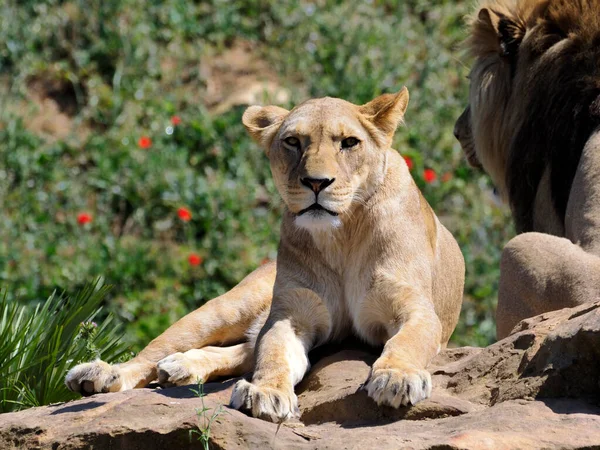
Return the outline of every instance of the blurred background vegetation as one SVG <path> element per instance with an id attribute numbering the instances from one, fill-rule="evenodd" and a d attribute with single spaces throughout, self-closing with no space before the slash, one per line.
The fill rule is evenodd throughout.
<path id="1" fill-rule="evenodd" d="M 265 260 L 275 259 L 279 232 L 280 206 L 265 157 L 246 135 L 240 119 L 247 103 L 275 103 L 288 107 L 311 96 L 337 96 L 359 104 L 406 85 L 412 95 L 405 126 L 396 133 L 395 148 L 412 161 L 412 174 L 439 216 L 459 241 L 468 267 L 462 319 L 452 339 L 454 344 L 485 345 L 495 336 L 494 316 L 501 247 L 513 234 L 507 209 L 497 204 L 487 177 L 469 168 L 451 131 L 467 99 L 468 61 L 459 48 L 465 36 L 464 21 L 472 0 L 275 1 L 253 0 L 4 0 L 0 7 L 0 285 L 5 292 L 5 305 L 18 304 L 32 311 L 55 291 L 75 294 L 100 275 L 114 288 L 102 294 L 103 311 L 94 319 L 100 322 L 110 313 L 124 331 L 123 343 L 136 352 L 181 316 L 227 290 Z"/>

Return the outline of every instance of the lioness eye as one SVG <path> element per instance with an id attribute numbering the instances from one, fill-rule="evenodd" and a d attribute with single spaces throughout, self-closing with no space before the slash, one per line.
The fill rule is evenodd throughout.
<path id="1" fill-rule="evenodd" d="M 296 148 L 300 147 L 300 142 L 298 138 L 294 137 L 287 137 L 284 141 L 286 144 L 292 147 Z"/>
<path id="2" fill-rule="evenodd" d="M 342 149 L 346 149 L 351 148 L 355 146 L 359 143 L 359 139 L 353 137 L 349 137 L 341 141 L 341 145 Z"/>

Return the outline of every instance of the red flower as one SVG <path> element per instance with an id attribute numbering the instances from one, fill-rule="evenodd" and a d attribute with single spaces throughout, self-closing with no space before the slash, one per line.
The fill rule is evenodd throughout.
<path id="1" fill-rule="evenodd" d="M 414 163 L 411 157 L 409 156 L 403 156 L 404 159 L 407 165 L 409 170 L 412 170 L 413 166 L 414 168 Z"/>
<path id="2" fill-rule="evenodd" d="M 84 225 L 92 222 L 93 218 L 91 214 L 85 213 L 82 212 L 77 215 L 77 221 L 79 225 Z"/>
<path id="3" fill-rule="evenodd" d="M 172 125 L 175 126 L 179 125 L 181 122 L 181 118 L 179 116 L 175 115 L 173 116 L 172 116 L 170 120 Z"/>
<path id="4" fill-rule="evenodd" d="M 192 215 L 190 211 L 186 208 L 184 207 L 180 207 L 177 211 L 178 216 L 182 221 L 187 222 L 191 220 L 192 219 Z"/>
<path id="5" fill-rule="evenodd" d="M 423 177 L 426 183 L 431 183 L 437 179 L 437 175 L 435 171 L 432 169 L 425 169 L 423 172 Z"/>
<path id="6" fill-rule="evenodd" d="M 199 255 L 195 253 L 189 254 L 188 261 L 191 266 L 196 266 L 200 265 L 203 261 L 203 258 Z"/>
<path id="7" fill-rule="evenodd" d="M 443 174 L 441 178 L 442 182 L 447 182 L 451 180 L 452 178 L 452 173 L 448 172 L 447 172 Z"/>
<path id="8" fill-rule="evenodd" d="M 143 136 L 139 138 L 138 142 L 138 146 L 143 149 L 147 149 L 151 147 L 152 145 L 152 139 L 146 136 Z"/>
<path id="9" fill-rule="evenodd" d="M 267 264 L 271 262 L 270 258 L 266 257 L 265 258 L 261 260 L 260 264 L 261 266 Z"/>

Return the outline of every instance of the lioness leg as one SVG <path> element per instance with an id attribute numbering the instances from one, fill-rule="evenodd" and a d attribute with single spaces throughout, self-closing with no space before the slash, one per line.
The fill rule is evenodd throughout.
<path id="1" fill-rule="evenodd" d="M 402 405 L 414 404 L 429 397 L 432 389 L 431 377 L 426 368 L 430 361 L 439 352 L 442 333 L 442 326 L 431 302 L 426 299 L 408 303 L 412 305 L 410 310 L 401 312 L 395 324 L 388 321 L 389 332 L 392 336 L 385 345 L 382 354 L 373 365 L 368 379 L 365 385 L 368 395 L 376 401 L 378 405 L 384 404 L 397 408 Z"/>
<path id="2" fill-rule="evenodd" d="M 208 302 L 198 309 L 179 320 L 153 341 L 132 360 L 122 364 L 110 365 L 100 360 L 78 365 L 69 371 L 66 377 L 66 385 L 73 391 L 86 395 L 102 392 L 112 392 L 135 388 L 143 387 L 157 378 L 157 363 L 167 356 L 180 352 L 186 352 L 193 349 L 199 349 L 208 345 L 219 345 L 238 342 L 245 339 L 245 335 L 255 321 L 260 320 L 261 313 L 268 310 L 271 302 L 273 285 L 275 277 L 275 264 L 272 263 L 259 268 L 246 277 L 243 281 L 227 293 Z"/>
<path id="3" fill-rule="evenodd" d="M 252 383 L 242 380 L 235 385 L 231 399 L 231 406 L 237 409 L 243 408 L 251 412 L 253 416 L 273 421 L 285 420 L 298 415 L 297 397 L 294 392 L 294 387 L 303 377 L 309 367 L 308 352 L 316 342 L 323 341 L 330 332 L 330 323 L 329 314 L 320 297 L 313 292 L 306 289 L 294 289 L 274 298 L 273 306 L 268 319 L 257 340 L 255 353 L 256 363 Z"/>
<path id="4" fill-rule="evenodd" d="M 225 347 L 216 347 L 210 346 L 199 349 L 193 349 L 183 353 L 175 353 L 159 361 L 157 365 L 159 383 L 165 387 L 177 385 L 186 385 L 198 382 L 199 379 L 205 382 L 220 376 L 240 376 L 248 372 L 252 371 L 254 363 L 254 345 L 252 341 Z"/>
<path id="5" fill-rule="evenodd" d="M 587 252 L 567 239 L 540 233 L 524 233 L 512 239 L 506 246 L 503 252 L 500 267 L 501 273 L 499 285 L 498 304 L 496 313 L 497 335 L 499 339 L 505 338 L 519 321 L 546 312 L 579 305 L 600 298 L 600 258 Z"/>

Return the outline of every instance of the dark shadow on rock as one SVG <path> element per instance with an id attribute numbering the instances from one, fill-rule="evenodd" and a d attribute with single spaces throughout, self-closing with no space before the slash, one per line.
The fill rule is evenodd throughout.
<path id="1" fill-rule="evenodd" d="M 600 415 L 600 407 L 597 403 L 593 403 L 589 401 L 576 399 L 567 399 L 562 398 L 558 399 L 537 399 L 542 402 L 556 414 L 564 414 L 568 415 L 573 414 L 589 414 Z"/>
<path id="2" fill-rule="evenodd" d="M 51 415 L 54 415 L 68 413 L 75 413 L 84 411 L 96 408 L 102 406 L 106 404 L 106 402 L 91 401 L 83 404 L 69 405 L 60 408 L 52 412 Z"/>
<path id="3" fill-rule="evenodd" d="M 379 406 L 368 396 L 366 391 L 359 387 L 354 393 L 333 401 L 317 405 L 306 411 L 301 415 L 300 421 L 306 425 L 310 425 L 331 422 L 339 424 L 343 427 L 349 426 L 354 428 L 358 426 L 370 426 L 384 424 L 398 420 L 403 419 L 406 415 L 410 407 L 405 407 L 397 409 L 389 407 Z"/>
<path id="4" fill-rule="evenodd" d="M 166 388 L 159 388 L 154 391 L 167 397 L 183 399 L 188 398 L 194 398 L 198 396 L 194 391 L 198 389 L 198 384 L 189 384 L 191 385 Z M 229 379 L 221 382 L 211 382 L 204 384 L 203 390 L 206 395 L 222 391 L 229 388 L 239 380 L 242 378 Z"/>
<path id="5" fill-rule="evenodd" d="M 364 352 L 373 356 L 373 360 L 382 353 L 383 346 L 372 346 L 362 341 L 355 336 L 351 336 L 338 343 L 330 343 L 316 348 L 309 352 L 308 356 L 312 367 L 313 366 L 323 359 L 333 355 L 344 350 L 354 350 Z"/>
<path id="6" fill-rule="evenodd" d="M 85 437 L 85 442 L 79 447 L 71 447 L 67 446 L 66 448 L 120 449 L 143 450 L 156 449 L 184 449 L 199 450 L 204 448 L 202 444 L 194 435 L 190 435 L 189 430 L 196 427 L 190 424 L 183 424 L 181 429 L 172 430 L 167 433 L 158 432 L 154 430 L 136 431 L 130 431 L 123 433 L 116 433 L 113 435 L 108 433 L 98 434 L 90 434 Z M 210 448 L 220 448 L 214 444 Z"/>
<path id="7" fill-rule="evenodd" d="M 310 425 L 328 422 L 336 423 L 343 428 L 354 428 L 382 426 L 394 422 L 402 420 L 417 421 L 438 419 L 459 416 L 470 412 L 470 408 L 466 408 L 462 405 L 445 403 L 441 398 L 432 397 L 413 406 L 406 406 L 398 408 L 377 405 L 367 394 L 367 392 L 359 388 L 355 393 L 330 403 L 318 405 L 303 413 L 301 420 L 305 425 Z"/>

